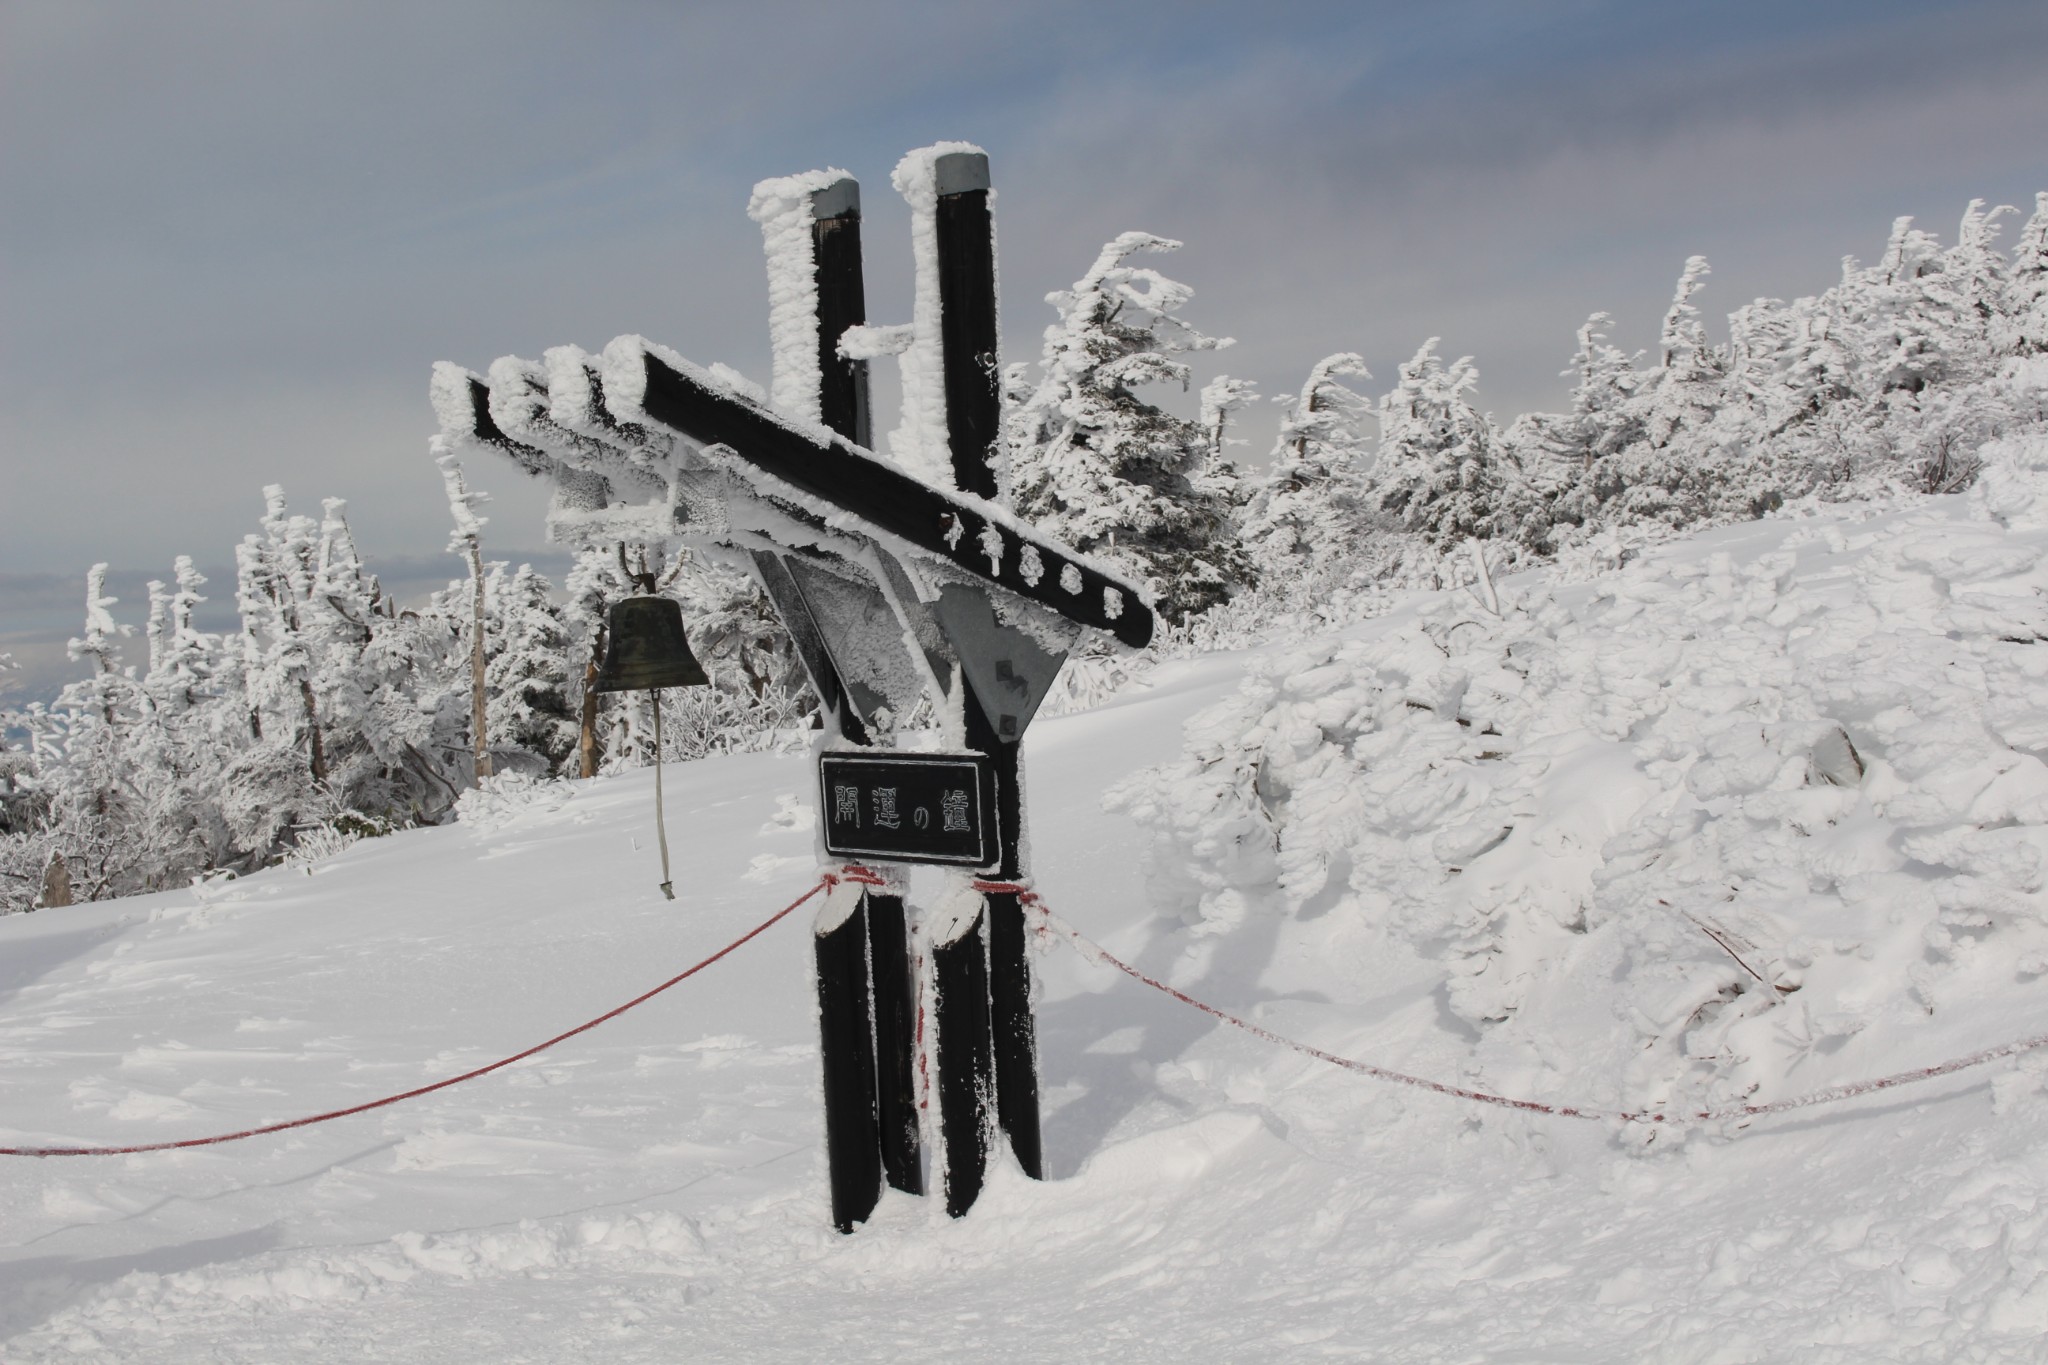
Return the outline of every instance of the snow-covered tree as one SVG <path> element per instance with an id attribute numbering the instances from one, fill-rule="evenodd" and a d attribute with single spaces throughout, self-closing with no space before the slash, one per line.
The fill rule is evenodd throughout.
<path id="1" fill-rule="evenodd" d="M 1669 449 L 1685 444 L 1684 438 L 1705 429 L 1721 404 L 1726 360 L 1709 341 L 1698 307 L 1692 302 L 1711 270 L 1706 257 L 1695 255 L 1687 260 L 1659 333 L 1660 367 L 1650 384 L 1650 400 L 1645 413 L 1646 437 L 1652 447 Z"/>
<path id="2" fill-rule="evenodd" d="M 1431 337 L 1399 368 L 1397 386 L 1379 402 L 1379 446 L 1371 476 L 1380 507 L 1441 551 L 1473 538 L 1488 538 L 1512 532 L 1517 504 L 1527 495 L 1524 484 L 1491 419 L 1474 407 L 1469 396 L 1478 379 L 1471 357 L 1463 357 L 1446 367 L 1435 351 L 1440 339 Z"/>
<path id="3" fill-rule="evenodd" d="M 1199 396 L 1199 424 L 1207 438 L 1209 464 L 1214 467 L 1229 464 L 1229 447 L 1246 444 L 1244 440 L 1229 435 L 1229 426 L 1234 414 L 1258 401 L 1256 382 L 1219 374 L 1203 387 Z"/>
<path id="4" fill-rule="evenodd" d="M 1191 480 L 1198 490 L 1239 514 L 1250 495 L 1250 483 L 1231 455 L 1231 448 L 1249 443 L 1229 433 L 1233 416 L 1259 399 L 1255 382 L 1219 374 L 1200 390 L 1198 423 L 1207 441 L 1206 455 Z M 1241 515 L 1234 531 L 1241 544 Z"/>
<path id="5" fill-rule="evenodd" d="M 144 853 L 127 833 L 143 834 L 142 819 L 149 804 L 137 781 L 138 757 L 136 740 L 145 705 L 138 685 L 119 661 L 117 640 L 133 634 L 133 627 L 116 621 L 109 610 L 119 601 L 104 590 L 108 565 L 100 562 L 89 570 L 86 583 L 84 633 L 68 642 L 69 657 L 87 667 L 88 677 L 66 684 L 52 708 L 32 707 L 27 718 L 38 772 L 42 774 L 48 799 L 47 822 L 54 836 L 47 852 L 58 860 L 64 898 L 95 899 L 115 892 Z"/>
<path id="6" fill-rule="evenodd" d="M 572 699 L 576 686 L 571 670 L 579 663 L 567 619 L 552 599 L 550 582 L 525 563 L 509 575 L 501 563 L 492 567 L 487 584 L 491 647 L 486 666 L 489 732 L 493 742 L 494 769 L 524 769 L 536 775 L 560 771 L 569 764 L 578 743 L 578 723 Z"/>
<path id="7" fill-rule="evenodd" d="M 1230 508 L 1220 492 L 1202 487 L 1199 477 L 1214 445 L 1200 424 L 1175 416 L 1140 396 L 1145 385 L 1163 383 L 1189 387 L 1191 369 L 1175 356 L 1228 344 L 1198 332 L 1177 315 L 1193 291 L 1155 270 L 1129 263 L 1137 253 L 1174 251 L 1180 243 L 1137 231 L 1113 239 L 1074 287 L 1047 296 L 1060 320 L 1046 331 L 1038 384 L 1010 420 L 1010 483 L 1017 511 L 1057 538 L 1152 581 L 1165 616 L 1175 620 L 1224 600 L 1244 579 L 1243 569 L 1230 536 Z"/>
<path id="8" fill-rule="evenodd" d="M 1997 246 L 2001 219 L 2017 211 L 2007 204 L 1986 210 L 1982 199 L 1971 200 L 1959 224 L 1956 244 L 1942 254 L 1940 273 L 1948 300 L 1955 311 L 1956 333 L 1950 348 L 1968 354 L 1970 369 L 1988 373 L 2006 303 L 2010 272 L 2007 259 Z"/>
<path id="9" fill-rule="evenodd" d="M 1969 333 L 1978 331 L 1983 321 L 1970 312 L 1967 330 L 1965 301 L 1943 269 L 1943 254 L 1937 237 L 1913 226 L 1910 216 L 1896 219 L 1883 256 L 1865 288 L 1860 326 L 1867 387 L 1879 395 L 1895 391 L 1917 395 L 1932 384 L 1970 379 Z"/>
<path id="10" fill-rule="evenodd" d="M 246 535 L 237 553 L 237 605 L 242 617 L 247 656 L 245 677 L 255 729 L 267 743 L 303 750 L 307 770 L 315 784 L 326 779 L 325 743 L 313 680 L 315 661 L 304 632 L 303 607 L 313 594 L 318 572 L 319 526 L 311 517 L 289 513 L 283 487 L 271 484 L 264 489 L 266 505 L 261 534 Z"/>
<path id="11" fill-rule="evenodd" d="M 1997 351 L 2004 356 L 2032 356 L 2048 354 L 2048 190 L 2036 195 L 2035 209 L 2019 233 L 1993 338 Z"/>
<path id="12" fill-rule="evenodd" d="M 1299 392 L 1288 401 L 1268 466 L 1252 495 L 1244 517 L 1243 544 L 1261 580 L 1306 585 L 1344 583 L 1357 565 L 1357 547 L 1376 521 L 1367 469 L 1373 451 L 1365 427 L 1374 414 L 1370 402 L 1341 381 L 1371 377 L 1360 355 L 1347 352 L 1324 357 L 1312 367 Z"/>
<path id="13" fill-rule="evenodd" d="M 1632 444 L 1622 462 L 1620 508 L 1626 519 L 1682 525 L 1711 516 L 1725 480 L 1723 471 L 1717 471 L 1713 427 L 1725 399 L 1726 355 L 1709 341 L 1698 307 L 1693 302 L 1711 268 L 1705 257 L 1696 255 L 1687 259 L 1659 332 L 1659 366 L 1645 377 L 1636 404 L 1643 427 L 1642 439 Z"/>
<path id="14" fill-rule="evenodd" d="M 209 699 L 219 664 L 220 637 L 197 629 L 194 623 L 197 606 L 207 600 L 199 591 L 207 582 L 189 555 L 178 555 L 173 566 L 174 590 L 163 593 L 160 603 L 156 599 L 163 585 L 152 581 L 151 656 L 143 687 L 155 705 L 168 715 L 176 716 L 191 712 Z"/>
<path id="15" fill-rule="evenodd" d="M 578 724 L 577 773 L 582 778 L 597 776 L 605 756 L 600 726 L 601 698 L 594 688 L 607 645 L 608 615 L 611 604 L 632 591 L 623 569 L 626 548 L 620 545 L 616 561 L 608 549 L 586 547 L 578 551 L 566 581 L 565 616 L 573 637 L 578 641 L 575 664 Z"/>
<path id="16" fill-rule="evenodd" d="M 1562 414 L 1532 413 L 1518 420 L 1504 437 L 1528 476 L 1534 495 L 1546 503 L 1545 529 L 1535 538 L 1539 545 L 1550 540 L 1549 527 L 1582 525 L 1596 518 L 1602 506 L 1617 496 L 1622 488 L 1619 456 L 1643 437 L 1643 415 L 1637 399 L 1642 382 L 1635 357 L 1610 344 L 1607 330 L 1614 322 L 1609 314 L 1595 311 L 1578 329 L 1574 355 L 1563 375 L 1573 380 L 1568 411 Z"/>

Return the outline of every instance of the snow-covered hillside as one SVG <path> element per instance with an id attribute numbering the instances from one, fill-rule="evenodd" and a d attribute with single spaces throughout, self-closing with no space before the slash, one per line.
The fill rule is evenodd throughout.
<path id="1" fill-rule="evenodd" d="M 806 933 L 798 919 L 623 1018 L 510 1070 L 375 1113 L 228 1146 L 122 1158 L 1 1159 L 0 1353 L 7 1360 L 1281 1360 L 1702 1362 L 2039 1359 L 2048 1313 L 2048 1057 L 2037 1053 L 1904 1090 L 1739 1125 L 1657 1128 L 1522 1115 L 1381 1084 L 1251 1038 L 1053 944 L 1037 962 L 1048 1182 L 1001 1171 L 968 1219 L 895 1194 L 854 1237 L 827 1228 Z M 1497 612 L 1469 590 L 1427 595 L 1338 639 L 1172 663 L 1105 708 L 1040 722 L 1028 748 L 1034 871 L 1052 909 L 1142 969 L 1290 1037 L 1406 1071 L 1548 1101 L 1669 1108 L 1792 1095 L 2048 1032 L 2048 733 L 2042 449 L 2007 449 L 1972 496 L 1812 512 L 1699 534 L 1597 577 L 1504 581 Z M 182 892 L 0 919 L 0 1143 L 163 1141 L 359 1102 L 496 1059 L 609 1008 L 729 942 L 813 883 L 809 766 L 798 756 L 709 759 L 668 774 L 677 903 L 656 891 L 648 773 L 544 789 L 545 800 L 354 845 L 323 862 Z"/>

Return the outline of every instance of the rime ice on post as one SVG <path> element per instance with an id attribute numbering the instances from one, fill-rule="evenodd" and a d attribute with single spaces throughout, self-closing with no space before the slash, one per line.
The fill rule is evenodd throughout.
<path id="1" fill-rule="evenodd" d="M 1000 403 L 993 404 L 994 421 L 976 410 L 981 386 L 995 394 L 997 317 L 992 200 L 986 153 L 971 143 L 943 142 L 906 154 L 892 173 L 892 183 L 911 208 L 915 290 L 910 346 L 901 359 L 903 394 L 901 423 L 891 438 L 892 453 L 907 468 L 927 479 L 991 497 L 996 493 L 1000 443 Z M 947 354 L 988 357 L 987 370 L 948 374 Z M 972 282 L 986 279 L 985 299 Z"/>
<path id="2" fill-rule="evenodd" d="M 857 183 L 844 171 L 830 169 L 760 181 L 754 188 L 747 212 L 761 226 L 767 267 L 772 367 L 770 394 L 775 408 L 809 422 L 823 422 L 820 395 L 824 377 L 820 354 L 822 340 L 836 346 L 837 337 L 827 336 L 821 321 L 815 224 L 849 210 L 857 217 L 859 205 Z"/>

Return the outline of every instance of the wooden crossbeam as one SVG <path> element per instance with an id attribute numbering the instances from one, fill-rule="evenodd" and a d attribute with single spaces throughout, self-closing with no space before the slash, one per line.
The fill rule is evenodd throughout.
<path id="1" fill-rule="evenodd" d="M 800 520 L 813 520 L 807 499 L 844 514 L 841 532 L 877 531 L 1081 625 L 1108 632 L 1130 647 L 1143 648 L 1153 636 L 1156 617 L 1133 586 L 1103 571 L 983 499 L 925 483 L 829 429 L 792 421 L 730 388 L 682 358 L 663 356 L 637 336 L 615 340 L 604 355 L 603 398 L 615 419 L 662 428 L 701 446 L 722 446 L 736 458 L 740 473 L 762 475 L 803 497 L 785 500 Z M 543 450 L 509 435 L 491 415 L 494 386 L 482 377 L 449 366 L 443 384 L 462 379 L 464 398 L 441 407 L 445 434 L 496 447 L 530 472 L 546 476 L 576 452 Z M 773 487 L 759 490 L 773 499 Z"/>
<path id="2" fill-rule="evenodd" d="M 1133 648 L 1146 646 L 1154 633 L 1154 614 L 1134 589 L 979 498 L 931 486 L 827 429 L 792 422 L 722 384 L 690 363 L 660 355 L 637 338 L 621 338 L 606 350 L 606 394 L 616 413 L 632 410 L 702 446 L 724 445 L 745 465 L 869 527 L 1073 621 L 1109 633 Z M 632 386 L 628 370 L 637 364 L 641 384 Z"/>

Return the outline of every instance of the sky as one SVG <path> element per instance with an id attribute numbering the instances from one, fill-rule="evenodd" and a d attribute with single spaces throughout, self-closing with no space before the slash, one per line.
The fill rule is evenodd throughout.
<path id="1" fill-rule="evenodd" d="M 1281 396 L 1331 351 L 1362 353 L 1378 394 L 1425 338 L 1478 359 L 1481 403 L 1500 417 L 1562 405 L 1573 331 L 1591 310 L 1609 311 L 1625 348 L 1648 347 L 1685 257 L 1708 256 L 1710 320 L 1756 297 L 1814 294 L 1835 280 L 1843 254 L 1876 255 L 1893 217 L 1909 213 L 1947 239 L 1971 198 L 2028 206 L 2048 182 L 2048 5 L 2007 3 L 1441 3 L 687 3 L 617 0 L 391 3 L 0 1 L 0 642 L 20 666 L 3 701 L 45 695 L 69 670 L 62 642 L 80 630 L 85 569 L 109 561 L 120 617 L 139 624 L 143 583 L 186 552 L 212 575 L 213 621 L 230 619 L 232 545 L 257 525 L 264 484 L 282 483 L 299 511 L 341 496 L 372 568 L 409 596 L 457 574 L 429 439 L 428 368 L 638 333 L 767 380 L 766 292 L 759 233 L 743 210 L 757 179 L 834 165 L 863 181 L 870 320 L 910 317 L 907 213 L 887 177 L 904 150 L 956 138 L 987 148 L 996 189 L 1006 360 L 1033 359 L 1050 312 L 1043 295 L 1074 280 L 1108 237 L 1137 228 L 1187 243 L 1158 265 L 1196 291 L 1184 317 L 1235 346 L 1197 357 L 1196 384 L 1227 371 Z M 472 461 L 471 483 L 491 493 L 490 557 L 560 565 L 541 533 L 545 493 L 503 465 Z M 1256 465 L 1276 423 L 1270 405 L 1243 424 Z M 885 417 L 894 376 L 876 376 Z"/>

